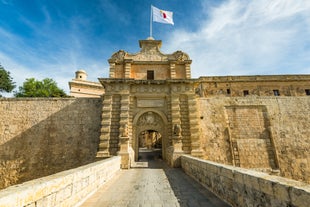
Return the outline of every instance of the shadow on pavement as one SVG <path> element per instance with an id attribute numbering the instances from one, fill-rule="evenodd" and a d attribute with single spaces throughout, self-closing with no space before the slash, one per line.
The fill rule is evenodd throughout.
<path id="1" fill-rule="evenodd" d="M 166 175 L 172 190 L 175 196 L 177 197 L 180 207 L 229 207 L 229 205 L 217 197 L 212 192 L 208 190 L 196 181 L 184 173 L 181 168 L 171 168 L 162 160 L 161 155 L 161 151 L 152 149 L 148 150 L 149 149 L 139 149 L 139 162 L 144 163 L 144 168 L 157 169 L 163 169 Z"/>
<path id="2" fill-rule="evenodd" d="M 184 173 L 181 168 L 173 168 L 166 166 L 164 170 L 169 182 L 172 189 L 173 189 L 175 196 L 176 196 L 181 207 L 219 207 L 228 207 L 230 206 L 220 199 L 214 194 L 196 181 Z"/>

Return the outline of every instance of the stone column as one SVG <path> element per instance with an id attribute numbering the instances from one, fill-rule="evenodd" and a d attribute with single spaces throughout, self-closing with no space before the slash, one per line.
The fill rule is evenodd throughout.
<path id="1" fill-rule="evenodd" d="M 103 98 L 102 118 L 101 125 L 101 132 L 99 144 L 99 149 L 97 153 L 97 157 L 109 157 L 110 155 L 110 135 L 111 127 L 112 107 L 112 95 L 104 95 Z"/>

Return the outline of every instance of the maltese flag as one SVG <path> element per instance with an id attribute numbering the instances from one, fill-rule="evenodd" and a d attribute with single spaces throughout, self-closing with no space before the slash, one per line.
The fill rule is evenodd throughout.
<path id="1" fill-rule="evenodd" d="M 153 21 L 161 23 L 170 24 L 174 25 L 173 18 L 173 12 L 169 11 L 167 11 L 161 10 L 153 6 L 152 5 Z"/>

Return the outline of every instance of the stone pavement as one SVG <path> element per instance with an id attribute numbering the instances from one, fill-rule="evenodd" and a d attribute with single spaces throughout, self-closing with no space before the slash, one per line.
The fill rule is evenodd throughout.
<path id="1" fill-rule="evenodd" d="M 84 202 L 81 206 L 86 207 L 152 207 L 214 207 L 218 206 L 223 207 L 229 206 L 184 173 L 181 168 L 170 168 L 162 160 L 158 158 L 157 154 L 153 152 L 141 152 L 140 167 L 130 169 L 121 171 L 94 194 Z"/>

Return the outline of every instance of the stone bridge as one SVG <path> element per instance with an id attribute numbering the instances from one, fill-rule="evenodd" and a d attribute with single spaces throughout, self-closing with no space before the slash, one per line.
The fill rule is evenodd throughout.
<path id="1" fill-rule="evenodd" d="M 0 192 L 0 207 L 8 207 L 25 206 L 29 207 L 52 206 L 122 206 L 179 206 L 183 207 L 192 206 L 309 206 L 310 196 L 310 187 L 304 183 L 262 173 L 203 160 L 186 155 L 181 156 L 181 168 L 170 168 L 165 162 L 161 160 L 156 151 L 143 151 L 137 167 L 126 170 L 120 170 L 121 158 L 117 156 L 76 168 L 7 188 Z"/>

